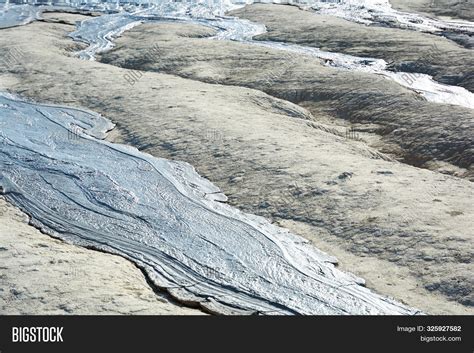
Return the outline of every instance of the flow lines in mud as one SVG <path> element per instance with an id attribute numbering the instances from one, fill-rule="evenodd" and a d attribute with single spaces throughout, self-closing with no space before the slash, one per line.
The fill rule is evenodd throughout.
<path id="1" fill-rule="evenodd" d="M 2 53 L 2 57 L 0 61 L 0 68 L 2 68 L 6 70 L 10 69 L 14 66 L 18 65 L 21 61 L 24 56 L 24 53 L 22 49 L 18 47 L 11 47 L 6 49 L 6 53 Z"/>

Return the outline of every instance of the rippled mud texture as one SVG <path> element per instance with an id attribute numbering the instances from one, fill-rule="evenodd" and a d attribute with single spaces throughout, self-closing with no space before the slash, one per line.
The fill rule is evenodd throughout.
<path id="1" fill-rule="evenodd" d="M 0 29 L 23 25 L 31 22 L 38 18 L 40 10 L 38 7 L 30 5 L 8 6 L 2 5 L 0 2 Z"/>
<path id="2" fill-rule="evenodd" d="M 215 39 L 222 39 L 244 41 L 250 41 L 255 35 L 265 33 L 265 27 L 260 24 L 254 24 L 244 20 L 219 16 L 225 12 L 239 6 L 224 1 L 213 5 L 208 4 L 178 3 L 164 1 L 143 8 L 134 4 L 126 4 L 126 9 L 121 8 L 118 13 L 106 14 L 98 18 L 82 22 L 77 31 L 70 35 L 75 39 L 89 44 L 88 48 L 78 53 L 79 58 L 93 60 L 95 54 L 109 50 L 113 45 L 111 41 L 125 31 L 145 21 L 169 20 L 190 21 L 202 23 L 219 29 Z M 351 70 L 362 70 L 382 75 L 418 93 L 429 101 L 452 104 L 470 108 L 474 108 L 474 97 L 471 93 L 460 88 L 441 85 L 433 81 L 431 76 L 416 70 L 410 65 L 406 65 L 405 69 L 416 74 L 416 80 L 408 80 L 404 71 L 394 73 L 384 70 L 387 65 L 385 61 L 366 58 L 355 58 L 338 53 L 324 53 L 317 49 L 305 47 L 298 47 L 270 42 L 258 44 L 281 50 L 307 54 L 326 60 L 331 66 L 345 68 Z M 387 2 L 375 3 L 368 1 L 358 1 L 349 1 L 341 3 L 330 4 L 329 8 L 317 6 L 318 13 L 328 13 L 334 16 L 338 16 L 342 13 L 358 13 L 360 9 L 368 10 L 367 16 L 376 19 L 380 17 L 393 17 L 396 22 L 411 24 L 407 28 L 436 33 L 444 26 L 449 26 L 446 22 L 423 19 L 416 15 L 400 14 L 392 10 Z M 466 27 L 466 31 L 474 31 L 468 24 L 459 25 L 455 22 L 450 25 L 455 30 Z M 7 9 L 4 15 L 12 14 L 14 19 L 16 13 Z M 92 3 L 87 7 L 94 9 L 100 4 Z M 99 6 L 113 6 L 107 2 Z M 43 11 L 43 7 L 39 7 L 39 12 Z M 349 20 L 356 17 L 349 16 Z"/>
<path id="3" fill-rule="evenodd" d="M 164 72 L 206 82 L 255 88 L 277 97 L 302 105 L 313 113 L 313 119 L 319 122 L 327 122 L 328 114 L 334 119 L 344 119 L 347 128 L 348 123 L 357 124 L 358 133 L 368 132 L 382 136 L 382 141 L 374 139 L 371 144 L 382 152 L 390 154 L 410 164 L 450 173 L 468 178 L 472 177 L 472 134 L 474 118 L 474 110 L 443 104 L 435 104 L 422 100 L 413 92 L 387 79 L 371 73 L 334 69 L 319 59 L 282 51 L 275 48 L 211 40 L 203 37 L 215 35 L 215 31 L 199 25 L 172 24 L 145 24 L 129 31 L 116 41 L 117 45 L 113 50 L 99 57 L 102 62 L 135 70 Z M 264 12 L 282 15 L 282 9 L 294 10 L 290 7 L 273 6 Z M 152 47 L 159 48 L 154 55 L 148 55 Z"/>
<path id="4" fill-rule="evenodd" d="M 86 60 L 93 60 L 95 54 L 109 50 L 113 47 L 112 39 L 117 37 L 125 31 L 141 23 L 141 22 L 130 16 L 124 16 L 120 14 L 114 14 L 110 15 L 105 15 L 92 19 L 85 20 L 79 25 L 80 31 L 71 32 L 70 36 L 76 40 L 88 44 L 88 47 L 77 54 L 79 58 Z"/>
<path id="5" fill-rule="evenodd" d="M 446 16 L 454 19 L 458 18 L 473 22 L 474 22 L 474 7 L 472 1 L 466 0 L 467 1 L 451 0 L 390 0 L 390 2 L 394 8 L 404 11 L 424 13 L 426 14 L 444 17 Z"/>
<path id="6" fill-rule="evenodd" d="M 1 184 L 6 197 L 31 215 L 33 224 L 46 231 L 80 245 L 91 246 L 127 257 L 146 270 L 153 282 L 183 302 L 196 303 L 210 311 L 222 313 L 303 314 L 412 314 L 417 312 L 378 295 L 359 285 L 361 280 L 335 269 L 332 258 L 315 250 L 304 240 L 268 223 L 263 219 L 240 212 L 213 200 L 226 200 L 217 188 L 197 175 L 190 165 L 154 158 L 128 147 L 97 140 L 113 126 L 99 116 L 86 112 L 58 107 L 42 106 L 0 96 L 0 121 L 2 125 Z"/>
<path id="7" fill-rule="evenodd" d="M 75 27 L 60 24 L 34 23 L 27 26 L 2 31 L 0 46 L 6 47 L 12 42 L 25 48 L 21 63 L 1 71 L 0 86 L 40 100 L 85 107 L 101 112 L 115 121 L 123 135 L 112 133 L 114 140 L 130 142 L 154 155 L 190 162 L 204 175 L 220 186 L 230 198 L 230 202 L 245 210 L 265 216 L 283 224 L 341 260 L 340 266 L 365 278 L 369 287 L 431 313 L 472 313 L 472 284 L 470 280 L 472 271 L 472 185 L 466 181 L 388 161 L 361 142 L 333 131 L 333 125 L 314 124 L 307 110 L 252 89 L 203 83 L 154 72 L 146 72 L 132 87 L 124 78 L 131 70 L 73 58 L 70 49 L 72 42 L 68 35 Z M 274 59 L 258 58 L 254 64 L 271 63 Z M 331 118 L 321 109 L 317 114 L 318 119 Z"/>
<path id="8" fill-rule="evenodd" d="M 326 52 L 316 48 L 269 41 L 263 42 L 256 42 L 252 40 L 256 35 L 266 33 L 265 25 L 235 18 L 216 16 L 216 11 L 211 7 L 204 7 L 205 11 L 198 11 L 196 15 L 192 5 L 176 4 L 172 6 L 165 2 L 163 8 L 148 7 L 150 8 L 105 15 L 79 23 L 78 30 L 70 35 L 75 39 L 89 44 L 88 48 L 76 54 L 81 58 L 93 60 L 95 55 L 113 48 L 112 40 L 125 31 L 145 21 L 173 21 L 204 24 L 218 30 L 214 39 L 242 41 L 293 53 L 304 54 L 324 60 L 330 66 L 348 70 L 368 72 L 384 76 L 419 94 L 429 101 L 457 105 L 474 109 L 474 94 L 462 88 L 442 85 L 432 80 L 431 76 L 421 72 L 415 72 L 417 79 L 412 79 L 407 72 L 390 72 L 386 70 L 387 62 L 383 60 L 364 57 L 354 57 L 346 54 Z M 413 72 L 413 68 L 406 64 L 408 71 Z M 189 7 L 184 16 L 182 10 Z M 232 9 L 230 4 L 226 9 Z"/>
<path id="9" fill-rule="evenodd" d="M 51 237 L 30 226 L 28 216 L 6 201 L 4 197 L 0 197 L 0 261 L 1 265 L 0 284 L 0 315 L 109 315 L 113 314 L 130 315 L 203 315 L 201 311 L 180 306 L 175 302 L 170 302 L 170 297 L 152 289 L 141 271 L 129 261 L 120 257 L 72 245 Z"/>
<path id="10" fill-rule="evenodd" d="M 401 136 L 398 128 L 395 136 L 393 127 L 383 128 L 382 134 L 390 145 L 403 148 L 401 153 L 390 148 L 384 148 L 384 152 L 395 154 L 406 162 L 418 166 L 441 170 L 460 176 L 469 176 L 471 167 L 470 149 L 466 145 L 465 137 L 453 144 L 446 145 L 444 140 L 439 142 L 439 136 L 431 131 L 424 134 L 429 135 L 429 144 L 424 138 L 421 143 L 413 143 L 414 133 L 409 136 Z M 312 48 L 294 47 L 271 42 L 260 43 L 266 47 L 315 56 L 324 60 L 332 66 L 342 67 L 353 71 L 362 70 L 387 77 L 423 96 L 430 101 L 455 104 L 472 108 L 474 101 L 472 93 L 465 91 L 461 88 L 440 86 L 433 82 L 427 77 L 418 74 L 414 77 L 401 73 L 393 73 L 378 69 L 373 69 L 369 59 L 348 57 L 338 54 L 312 52 Z M 161 12 L 153 8 L 119 14 L 105 15 L 95 19 L 82 22 L 78 30 L 70 34 L 73 38 L 91 44 L 88 48 L 78 53 L 79 57 L 86 59 L 93 59 L 95 54 L 106 51 L 112 47 L 111 40 L 124 31 L 138 24 L 146 18 L 156 18 L 156 13 L 176 18 L 183 13 L 172 8 L 165 7 Z M 204 24 L 226 29 L 217 33 L 216 38 L 222 39 L 249 40 L 255 34 L 263 32 L 258 26 L 239 20 L 217 20 L 210 9 L 206 12 L 198 12 L 197 18 Z M 357 117 L 357 109 L 351 99 L 351 107 L 345 107 L 342 103 L 338 109 L 336 117 L 359 123 L 379 124 L 379 117 Z M 308 99 L 306 94 L 295 90 L 295 94 L 275 95 L 299 103 Z M 442 121 L 444 125 L 453 123 L 446 123 L 447 110 L 428 114 L 443 115 L 435 120 Z M 406 120 L 406 116 L 389 116 L 389 120 L 400 122 Z M 362 115 L 372 114 L 376 109 L 364 109 Z M 367 97 L 360 97 L 357 107 L 368 108 L 359 102 Z M 320 92 L 315 98 L 313 91 L 311 99 L 321 100 Z M 273 10 L 274 6 L 269 9 L 265 8 L 265 14 Z M 386 112 L 381 112 L 383 119 L 387 119 Z M 331 93 L 325 92 L 322 97 L 327 98 Z M 203 20 L 201 16 L 206 16 L 212 20 Z M 256 88 L 263 89 L 258 85 L 249 85 Z M 140 68 L 123 65 L 132 69 Z M 401 131 L 402 135 L 406 135 L 407 131 Z M 461 123 L 461 128 L 467 124 Z M 459 172 L 456 167 L 462 168 Z M 438 147 L 443 142 L 442 148 Z M 362 64 L 365 60 L 368 64 Z M 423 130 L 424 126 L 419 129 Z"/>
<path id="11" fill-rule="evenodd" d="M 372 26 L 400 28 L 407 30 L 426 32 L 446 37 L 468 48 L 472 47 L 474 43 L 474 23 L 469 21 L 463 21 L 458 19 L 434 17 L 430 12 L 429 8 L 443 7 L 445 9 L 452 7 L 459 2 L 455 0 L 449 4 L 446 0 L 433 1 L 429 4 L 421 5 L 426 9 L 425 14 L 415 14 L 407 5 L 407 11 L 400 11 L 393 7 L 389 0 L 345 0 L 335 2 L 315 1 L 300 7 L 306 10 L 313 10 L 320 14 L 325 14 L 342 18 L 354 22 Z M 424 0 L 415 0 L 414 8 L 420 8 L 420 2 Z M 399 6 L 403 0 L 398 2 Z"/>
<path id="12" fill-rule="evenodd" d="M 448 39 L 421 32 L 405 30 L 394 28 L 370 27 L 340 19 L 300 10 L 296 7 L 264 5 L 253 5 L 231 12 L 230 14 L 266 25 L 268 32 L 255 38 L 261 40 L 270 40 L 294 43 L 301 45 L 320 48 L 327 51 L 340 52 L 357 56 L 365 56 L 383 59 L 388 62 L 393 70 L 424 73 L 434 76 L 437 81 L 448 84 L 461 86 L 474 92 L 474 77 L 471 70 L 474 65 L 474 57 L 471 50 L 463 48 Z"/>
<path id="13" fill-rule="evenodd" d="M 408 12 L 416 12 L 431 17 L 436 16 L 439 18 L 448 19 L 456 21 L 463 20 L 472 23 L 474 22 L 474 3 L 470 0 L 461 1 L 457 0 L 390 0 L 390 2 L 393 6 L 396 9 Z M 465 32 L 461 31 L 457 32 L 444 31 L 442 35 L 470 49 L 474 49 L 474 36 L 472 31 Z"/>

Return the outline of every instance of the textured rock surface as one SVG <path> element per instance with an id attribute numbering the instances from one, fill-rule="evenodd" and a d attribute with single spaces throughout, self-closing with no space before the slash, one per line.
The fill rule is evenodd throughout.
<path id="1" fill-rule="evenodd" d="M 116 141 L 126 141 L 154 155 L 191 162 L 200 174 L 217 183 L 230 198 L 231 203 L 247 211 L 269 217 L 309 239 L 322 249 L 339 257 L 342 268 L 364 276 L 369 287 L 429 312 L 444 313 L 472 313 L 471 307 L 456 303 L 453 299 L 467 304 L 472 292 L 472 224 L 471 203 L 473 190 L 469 182 L 394 162 L 386 161 L 361 141 L 331 133 L 333 126 L 313 123 L 314 118 L 330 123 L 334 120 L 323 108 L 312 115 L 306 110 L 250 89 L 202 83 L 154 72 L 141 72 L 133 86 L 123 77 L 133 71 L 100 63 L 79 61 L 67 55 L 79 47 L 66 37 L 72 26 L 55 24 L 35 23 L 25 27 L 1 31 L 0 48 L 16 42 L 24 52 L 21 62 L 3 71 L 0 76 L 0 86 L 39 100 L 85 107 L 100 112 L 117 123 L 121 133 L 110 136 Z M 261 56 L 255 64 L 264 67 L 266 61 Z M 34 33 L 35 42 L 28 41 Z"/>
<path id="2" fill-rule="evenodd" d="M 461 47 L 453 41 L 436 35 L 409 30 L 364 25 L 329 16 L 325 16 L 301 10 L 295 7 L 257 4 L 233 11 L 231 14 L 267 25 L 268 33 L 258 36 L 257 39 L 282 41 L 317 47 L 328 51 L 341 52 L 358 56 L 365 56 L 383 59 L 390 63 L 394 70 L 430 74 L 438 81 L 449 84 L 462 86 L 474 92 L 474 77 L 471 70 L 474 65 L 474 58 L 471 50 Z"/>
<path id="3" fill-rule="evenodd" d="M 302 105 L 312 113 L 315 121 L 345 128 L 352 123 L 360 136 L 370 133 L 366 138 L 372 146 L 410 164 L 466 177 L 472 177 L 473 143 L 471 136 L 474 125 L 474 110 L 443 104 L 434 104 L 423 100 L 413 92 L 378 75 L 343 71 L 325 66 L 317 59 L 299 56 L 278 50 L 239 43 L 210 40 L 200 37 L 213 34 L 212 30 L 192 25 L 166 24 L 146 24 L 131 30 L 117 40 L 116 48 L 100 57 L 103 62 L 127 68 L 176 74 L 191 79 L 236 86 L 245 86 L 258 89 L 280 98 Z M 292 7 L 272 6 L 261 12 L 262 20 L 265 12 L 271 19 L 274 13 L 284 19 L 284 10 L 306 13 Z M 152 47 L 159 48 L 153 57 L 148 53 Z M 259 12 L 248 10 L 252 15 Z M 312 18 L 317 15 L 309 14 Z"/>
<path id="4" fill-rule="evenodd" d="M 198 175 L 189 164 L 153 157 L 130 147 L 103 141 L 105 133 L 114 126 L 97 114 L 76 109 L 30 103 L 0 94 L 0 124 L 5 138 L 1 138 L 0 166 L 2 171 L 0 183 L 6 198 L 31 216 L 31 223 L 48 233 L 79 245 L 92 247 L 124 256 L 143 268 L 156 286 L 165 289 L 180 302 L 197 305 L 217 314 L 241 314 L 360 315 L 398 314 L 411 315 L 420 312 L 376 294 L 361 285 L 363 280 L 335 269 L 332 257 L 318 251 L 304 239 L 272 225 L 264 219 L 240 212 L 235 208 L 222 204 L 227 200 L 216 187 Z"/>
<path id="5" fill-rule="evenodd" d="M 454 18 L 458 18 L 470 21 L 474 21 L 474 7 L 472 1 L 468 0 L 463 1 L 455 0 L 390 0 L 390 2 L 394 8 L 404 11 L 417 12 L 430 15 L 442 16 L 446 16 Z"/>
<path id="6" fill-rule="evenodd" d="M 46 315 L 69 314 L 108 315 L 112 314 L 143 315 L 189 315 L 202 314 L 201 311 L 185 308 L 171 301 L 165 295 L 153 291 L 150 287 L 141 271 L 123 258 L 67 244 L 42 233 L 28 224 L 28 217 L 16 208 L 7 203 L 2 197 L 0 203 L 0 314 L 27 314 Z"/>

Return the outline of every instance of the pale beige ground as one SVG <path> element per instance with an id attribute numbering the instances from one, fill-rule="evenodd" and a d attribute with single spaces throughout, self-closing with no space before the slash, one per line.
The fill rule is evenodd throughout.
<path id="1" fill-rule="evenodd" d="M 474 78 L 471 73 L 474 65 L 474 57 L 471 50 L 465 48 L 453 41 L 438 35 L 403 29 L 378 26 L 369 26 L 333 17 L 302 10 L 293 6 L 282 6 L 255 4 L 231 12 L 230 14 L 266 25 L 268 33 L 256 37 L 257 39 L 289 42 L 312 47 L 317 47 L 327 51 L 339 52 L 362 57 L 368 57 L 384 59 L 396 71 L 423 73 L 431 75 L 438 81 L 452 85 L 458 85 L 474 91 Z"/>
<path id="2" fill-rule="evenodd" d="M 140 315 L 144 314 L 163 315 L 188 315 L 203 314 L 200 311 L 183 307 L 169 301 L 165 295 L 154 292 L 147 283 L 143 273 L 128 261 L 118 256 L 103 253 L 67 244 L 42 233 L 28 225 L 28 217 L 19 210 L 0 198 L 0 315 L 9 314 L 40 314 L 44 315 L 63 314 L 117 314 Z"/>
<path id="3" fill-rule="evenodd" d="M 100 61 L 121 67 L 138 70 L 168 73 L 199 81 L 254 88 L 304 107 L 312 113 L 316 121 L 343 128 L 353 124 L 359 135 L 365 134 L 370 146 L 410 164 L 474 179 L 474 151 L 471 147 L 474 127 L 474 110 L 445 104 L 435 104 L 425 101 L 412 91 L 379 75 L 339 70 L 324 65 L 321 60 L 254 45 L 212 40 L 205 37 L 215 34 L 209 27 L 171 23 L 152 23 L 137 27 L 125 33 L 123 37 L 118 39 L 114 49 L 100 56 Z M 296 21 L 297 13 L 308 13 L 289 6 L 257 6 L 238 13 L 255 17 L 260 21 L 283 24 L 286 10 L 289 18 L 295 21 L 285 23 L 286 32 L 269 32 L 268 36 L 279 41 L 298 41 L 306 36 L 304 29 L 318 21 L 318 15 L 310 14 L 300 22 Z M 338 40 L 352 42 L 355 38 L 349 37 Z M 364 30 L 367 35 L 368 27 L 363 26 Z"/>
<path id="4" fill-rule="evenodd" d="M 474 21 L 474 2 L 471 0 L 390 0 L 390 2 L 395 9 L 410 12 L 416 12 L 432 16 L 457 18 L 470 21 Z"/>
<path id="5" fill-rule="evenodd" d="M 27 26 L 2 31 L 0 49 L 14 43 L 24 49 L 24 56 L 19 64 L 0 72 L 0 89 L 7 89 L 41 101 L 79 106 L 98 111 L 117 123 L 119 129 L 109 138 L 132 144 L 154 155 L 190 162 L 200 173 L 219 185 L 229 197 L 231 203 L 247 211 L 265 216 L 312 240 L 317 246 L 340 258 L 342 268 L 364 275 L 370 288 L 431 313 L 474 313 L 472 290 L 473 219 L 472 206 L 474 191 L 470 182 L 388 160 L 363 142 L 345 138 L 331 132 L 333 127 L 316 121 L 331 121 L 324 111 L 315 109 L 312 116 L 307 110 L 253 89 L 200 82 L 155 72 L 147 72 L 132 86 L 123 78 L 130 70 L 100 63 L 80 61 L 68 55 L 78 47 L 65 35 L 74 27 L 62 24 L 34 23 Z"/>

